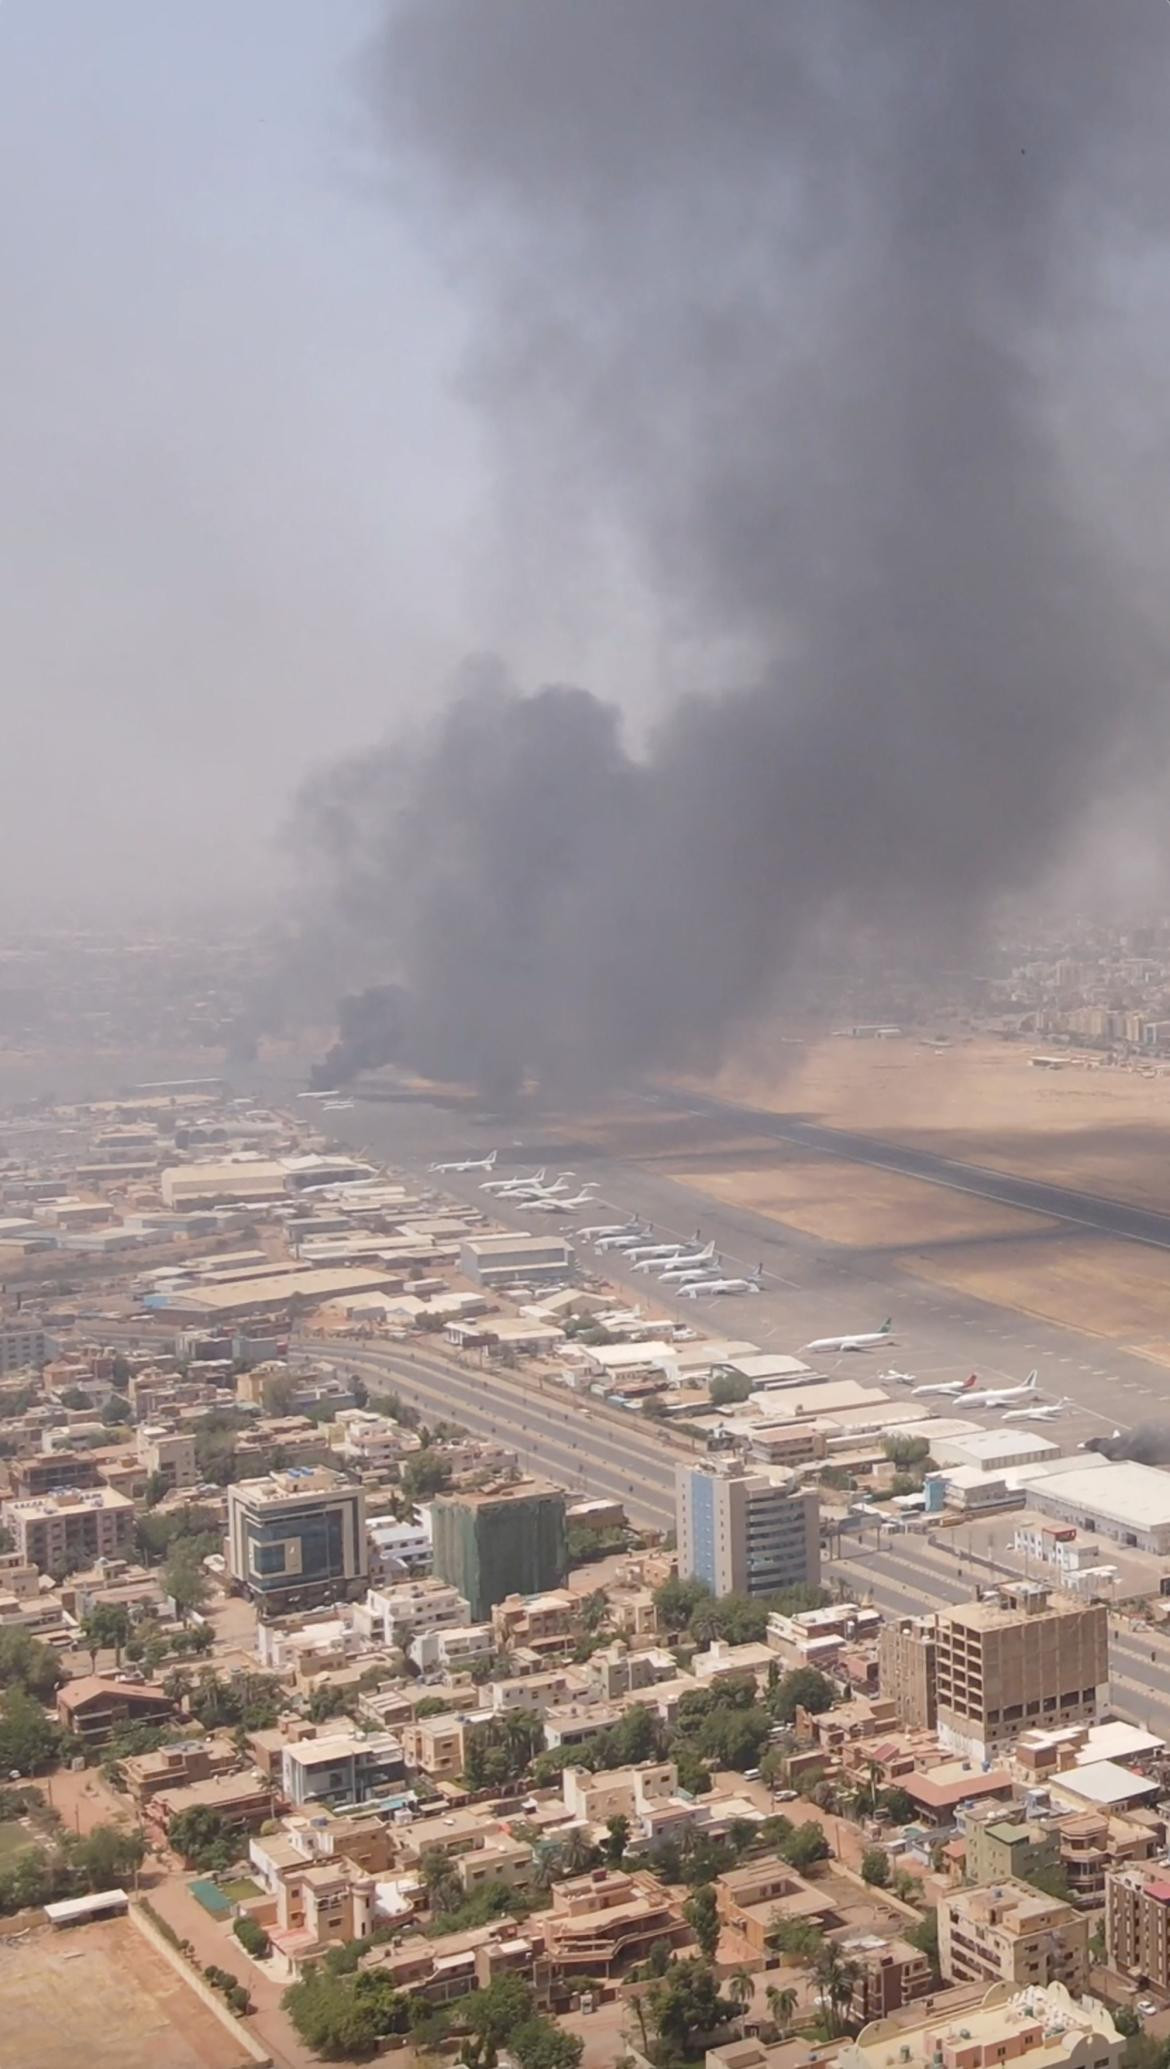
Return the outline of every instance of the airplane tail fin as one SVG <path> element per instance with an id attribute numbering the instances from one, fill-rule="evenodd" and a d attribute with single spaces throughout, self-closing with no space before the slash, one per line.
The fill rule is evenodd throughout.
<path id="1" fill-rule="evenodd" d="M 1038 1374 L 1038 1368 L 1033 1368 L 1026 1380 L 1025 1385 L 1027 1392 L 1035 1392 L 1037 1386 Z"/>
<path id="2" fill-rule="evenodd" d="M 889 1334 L 892 1330 L 892 1318 L 888 1317 L 882 1322 L 880 1333 L 884 1335 Z"/>
<path id="3" fill-rule="evenodd" d="M 494 1168 L 497 1160 L 497 1153 L 494 1149 L 486 1159 L 486 1167 L 490 1170 Z"/>
<path id="4" fill-rule="evenodd" d="M 969 1391 L 977 1385 L 977 1373 L 971 1372 L 963 1383 L 961 1391 L 965 1393 Z"/>

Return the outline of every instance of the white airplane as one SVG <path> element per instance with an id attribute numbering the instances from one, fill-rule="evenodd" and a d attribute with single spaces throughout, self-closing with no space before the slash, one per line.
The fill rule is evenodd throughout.
<path id="1" fill-rule="evenodd" d="M 550 1197 L 532 1202 L 533 1210 L 552 1213 L 565 1213 L 574 1212 L 595 1202 L 597 1189 L 594 1184 L 583 1188 L 575 1195 L 566 1198 L 558 1197 Z"/>
<path id="2" fill-rule="evenodd" d="M 622 1224 L 604 1225 L 582 1228 L 577 1231 L 577 1240 L 592 1241 L 609 1237 L 629 1235 L 637 1237 L 644 1233 L 638 1220 L 634 1218 Z"/>
<path id="3" fill-rule="evenodd" d="M 634 1233 L 620 1233 L 598 1239 L 595 1244 L 597 1251 L 601 1253 L 613 1250 L 627 1251 L 640 1242 L 640 1233 Z"/>
<path id="4" fill-rule="evenodd" d="M 481 1159 L 468 1159 L 446 1162 L 436 1162 L 429 1164 L 428 1171 L 434 1174 L 465 1173 L 479 1169 L 493 1170 L 496 1162 L 497 1152 L 493 1150 L 489 1155 Z"/>
<path id="5" fill-rule="evenodd" d="M 1033 1369 L 1023 1384 L 1014 1387 L 981 1389 L 963 1394 L 965 1407 L 997 1409 L 1018 1401 L 1031 1405 L 1037 1384 L 1037 1370 Z"/>
<path id="6" fill-rule="evenodd" d="M 539 1171 L 526 1178 L 519 1176 L 491 1180 L 482 1182 L 479 1189 L 499 1195 L 505 1195 L 513 1191 L 526 1189 L 530 1185 L 542 1185 L 546 1175 L 546 1167 L 541 1167 Z"/>
<path id="7" fill-rule="evenodd" d="M 760 1280 L 756 1277 L 746 1277 L 728 1278 L 716 1277 L 691 1281 L 679 1288 L 680 1296 L 694 1298 L 707 1296 L 759 1294 L 762 1290 Z"/>
<path id="8" fill-rule="evenodd" d="M 877 1375 L 879 1383 L 895 1383 L 909 1385 L 914 1385 L 915 1375 L 900 1371 L 894 1368 L 890 1368 L 886 1371 Z"/>
<path id="9" fill-rule="evenodd" d="M 954 1398 L 966 1395 L 977 1386 L 977 1375 L 973 1373 L 963 1380 L 931 1383 L 916 1385 L 913 1389 L 914 1396 L 936 1395 Z"/>
<path id="10" fill-rule="evenodd" d="M 815 1352 L 840 1352 L 859 1351 L 882 1346 L 891 1340 L 893 1326 L 891 1318 L 887 1318 L 877 1331 L 857 1334 L 836 1336 L 815 1340 L 805 1345 L 804 1349 Z"/>
<path id="11" fill-rule="evenodd" d="M 299 1100 L 314 1101 L 325 1101 L 338 1097 L 340 1088 L 332 1088 L 325 1090 L 313 1090 L 300 1092 L 296 1095 Z"/>
<path id="12" fill-rule="evenodd" d="M 1003 1421 L 1022 1420 L 1046 1421 L 1055 1419 L 1075 1405 L 1069 1397 L 1064 1397 L 1050 1404 L 1024 1407 L 1006 1410 L 1003 1415 Z"/>
<path id="13" fill-rule="evenodd" d="M 684 1253 L 685 1246 L 680 1240 L 662 1244 L 636 1246 L 630 1253 L 630 1257 L 636 1268 L 643 1265 L 650 1267 L 657 1263 L 664 1263 Z"/>
<path id="14" fill-rule="evenodd" d="M 699 1264 L 681 1259 L 677 1265 L 672 1265 L 658 1275 L 658 1283 L 670 1288 L 678 1289 L 695 1280 L 711 1277 L 721 1266 L 721 1258 L 717 1256 Z"/>
<path id="15" fill-rule="evenodd" d="M 660 1279 L 682 1272 L 711 1265 L 716 1257 L 713 1240 L 705 1248 L 688 1254 L 678 1250 L 664 1259 L 660 1257 L 647 1257 L 635 1264 L 634 1269 L 639 1272 L 657 1271 Z"/>
<path id="16" fill-rule="evenodd" d="M 324 1102 L 322 1110 L 326 1112 L 344 1110 L 348 1110 L 354 1107 L 355 1102 L 353 1098 L 342 1098 Z"/>

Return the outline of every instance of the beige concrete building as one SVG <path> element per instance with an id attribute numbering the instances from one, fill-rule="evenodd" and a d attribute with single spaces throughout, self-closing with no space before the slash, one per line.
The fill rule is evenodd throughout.
<path id="1" fill-rule="evenodd" d="M 1145 1977 L 1161 1991 L 1170 1990 L 1170 1879 L 1147 1868 L 1129 1865 L 1105 1876 L 1106 1909 L 1105 1924 L 1107 1958 L 1110 1966 L 1122 1974 Z"/>
<path id="2" fill-rule="evenodd" d="M 363 1490 L 327 1468 L 304 1467 L 269 1473 L 266 1477 L 235 1483 L 228 1490 L 228 1564 L 232 1579 L 268 1615 L 344 1599 L 364 1590 L 369 1571 Z"/>
<path id="3" fill-rule="evenodd" d="M 676 1468 L 676 1504 L 679 1575 L 704 1581 L 716 1597 L 732 1593 L 761 1596 L 794 1585 L 820 1583 L 819 1501 L 816 1493 L 785 1477 L 778 1480 L 702 1461 Z"/>
<path id="4" fill-rule="evenodd" d="M 194 1436 L 190 1432 L 173 1430 L 157 1424 L 139 1425 L 136 1435 L 137 1458 L 148 1474 L 162 1476 L 170 1490 L 183 1490 L 195 1485 L 198 1478 Z"/>
<path id="5" fill-rule="evenodd" d="M 13 1535 L 15 1552 L 21 1562 L 36 1564 L 43 1572 L 64 1573 L 77 1567 L 92 1565 L 97 1558 L 119 1558 L 132 1548 L 135 1519 L 134 1505 L 126 1496 L 106 1486 L 84 1489 L 60 1489 L 35 1498 L 5 1502 L 2 1512 L 3 1521 Z"/>
<path id="6" fill-rule="evenodd" d="M 880 1631 L 878 1653 L 880 1694 L 894 1703 L 900 1723 L 907 1728 L 934 1730 L 937 1725 L 937 1645 L 934 1617 L 925 1616 L 903 1618 L 887 1623 Z"/>
<path id="7" fill-rule="evenodd" d="M 1124 2044 L 1105 2005 L 1087 1996 L 1079 2000 L 1059 1983 L 1014 1993 L 1001 1986 L 989 1991 L 981 2006 L 964 2010 L 960 2020 L 951 2012 L 928 2013 L 921 2024 L 909 2025 L 900 2020 L 869 2025 L 856 2040 L 846 2042 L 838 2056 L 838 2069 L 886 2069 L 892 2057 L 908 2069 L 998 2069 L 1009 2060 L 1025 2069 L 1118 2069 Z M 768 2052 L 739 2064 L 739 2069 L 768 2069 Z M 715 2049 L 708 2056 L 708 2063 L 725 2064 L 725 2050 Z"/>
<path id="8" fill-rule="evenodd" d="M 981 1600 L 938 1612 L 936 1623 L 937 1727 L 940 1741 L 951 1750 L 981 1762 L 995 1759 L 1027 1728 L 1042 1724 L 1055 1726 L 1094 1720 L 1108 1677 L 1107 1608 L 1051 1593 L 1047 1587 L 1031 1582 L 1005 1584 Z"/>
<path id="9" fill-rule="evenodd" d="M 1086 1987 L 1088 1974 L 1088 1920 L 1070 1905 L 1019 1883 L 1003 1883 L 993 1887 L 955 1890 L 941 1899 L 938 1906 L 940 1969 L 945 1980 L 955 1982 L 996 1981 L 1018 1986 L 1060 1982 L 1075 1994 Z"/>

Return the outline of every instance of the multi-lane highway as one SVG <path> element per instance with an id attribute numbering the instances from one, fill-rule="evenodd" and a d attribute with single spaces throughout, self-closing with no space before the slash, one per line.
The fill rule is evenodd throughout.
<path id="1" fill-rule="evenodd" d="M 395 1394 L 433 1422 L 442 1418 L 459 1424 L 474 1436 L 492 1439 L 515 1452 L 523 1465 L 577 1494 L 607 1496 L 621 1501 L 635 1525 L 665 1532 L 675 1525 L 675 1465 L 694 1455 L 692 1446 L 599 1403 L 576 1400 L 552 1378 L 541 1379 L 528 1372 L 522 1378 L 436 1351 L 316 1339 L 303 1332 L 298 1341 L 317 1364 L 327 1343 L 338 1368 L 359 1373 L 373 1396 Z"/>

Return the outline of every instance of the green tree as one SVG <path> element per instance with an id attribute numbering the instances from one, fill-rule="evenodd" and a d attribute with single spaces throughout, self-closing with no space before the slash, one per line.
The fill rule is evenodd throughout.
<path id="1" fill-rule="evenodd" d="M 271 1942 L 267 1933 L 257 1920 L 245 1913 L 237 1917 L 233 1922 L 233 1931 L 246 1951 L 257 1959 L 264 1959 L 270 1951 Z"/>
<path id="2" fill-rule="evenodd" d="M 101 1411 L 101 1419 L 104 1424 L 111 1427 L 122 1426 L 132 1423 L 134 1419 L 133 1410 L 128 1401 L 115 1392 L 107 1399 Z"/>
<path id="3" fill-rule="evenodd" d="M 89 1891 L 95 1892 L 121 1887 L 137 1874 L 145 1857 L 146 1845 L 142 1833 L 138 1829 L 128 1830 L 109 1824 L 99 1824 L 73 1844 L 73 1860 Z"/>
<path id="4" fill-rule="evenodd" d="M 891 1873 L 889 1859 L 884 1849 L 879 1846 L 873 1846 L 866 1849 L 862 1857 L 861 1868 L 862 1879 L 871 1886 L 880 1887 L 888 1886 Z"/>
<path id="5" fill-rule="evenodd" d="M 97 1656 L 101 1650 L 114 1650 L 117 1667 L 121 1665 L 122 1652 L 131 1634 L 131 1620 L 128 1610 L 120 1604 L 99 1603 L 83 1618 L 82 1629 L 83 1641 L 91 1656 L 91 1665 L 95 1672 Z"/>
<path id="6" fill-rule="evenodd" d="M 650 1987 L 645 1998 L 648 2019 L 662 2043 L 670 2052 L 694 2054 L 696 2040 L 718 2029 L 734 2015 L 735 2005 L 720 1994 L 712 1969 L 700 1959 L 675 1961 L 664 1976 Z"/>
<path id="7" fill-rule="evenodd" d="M 44 1703 L 53 1698 L 63 1679 L 63 1671 L 58 1655 L 51 1647 L 37 1640 L 24 1630 L 18 1629 L 0 1630 L 0 1686 L 9 1689 L 19 1687 Z"/>
<path id="8" fill-rule="evenodd" d="M 716 1372 L 710 1381 L 709 1396 L 711 1406 L 716 1408 L 745 1401 L 749 1398 L 751 1391 L 751 1382 L 745 1375 L 728 1372 Z"/>
<path id="9" fill-rule="evenodd" d="M 823 1828 L 818 1821 L 812 1820 L 794 1826 L 780 1848 L 782 1856 L 793 1869 L 801 1871 L 829 1856 L 830 1850 Z"/>
<path id="10" fill-rule="evenodd" d="M 169 1843 L 187 1865 L 205 1869 L 228 1866 L 236 1856 L 238 1841 L 225 1821 L 219 1814 L 204 1806 L 194 1806 L 171 1819 L 167 1834 Z"/>
<path id="11" fill-rule="evenodd" d="M 176 1611 L 185 1620 L 192 1612 L 201 1610 L 205 1605 L 211 1592 L 210 1581 L 201 1563 L 201 1557 L 187 1539 L 176 1539 L 172 1545 L 162 1575 L 162 1587 L 174 1603 Z"/>
<path id="12" fill-rule="evenodd" d="M 1072 1893 L 1066 1872 L 1058 1861 L 1048 1864 L 1039 1864 L 1023 1878 L 1033 1887 L 1049 1897 L 1068 1903 L 1072 1898 Z"/>
<path id="13" fill-rule="evenodd" d="M 508 2041 L 509 2050 L 524 2069 L 577 2069 L 584 2050 L 583 2038 L 568 2032 L 546 2015 L 534 2013 L 513 2030 Z"/>
<path id="14" fill-rule="evenodd" d="M 814 1970 L 822 2010 L 831 2039 L 840 2033 L 861 1973 L 859 1964 L 844 1957 L 834 1941 L 826 1941 L 816 1961 Z"/>
<path id="15" fill-rule="evenodd" d="M 0 1705 L 0 1771 L 30 1776 L 59 1757 L 60 1732 L 25 1688 L 17 1684 L 7 1690 Z"/>
<path id="16" fill-rule="evenodd" d="M 132 1374 L 129 1360 L 124 1354 L 118 1353 L 113 1359 L 111 1371 L 111 1382 L 117 1389 L 125 1389 L 128 1385 Z"/>
<path id="17" fill-rule="evenodd" d="M 709 1962 L 713 1960 L 717 1950 L 721 1930 L 717 1904 L 717 1895 L 713 1884 L 705 1883 L 696 1888 L 684 1905 L 684 1916 L 691 1927 L 703 1958 Z"/>
<path id="18" fill-rule="evenodd" d="M 452 1858 L 439 1845 L 423 1848 L 420 1858 L 420 1874 L 433 1915 L 456 1910 L 463 1898 L 463 1888 Z"/>
<path id="19" fill-rule="evenodd" d="M 801 1667 L 784 1674 L 768 1696 L 768 1707 L 774 1719 L 782 1723 L 793 1723 L 798 1708 L 812 1714 L 818 1714 L 832 1708 L 837 1696 L 835 1686 L 819 1670 L 809 1667 Z"/>
<path id="20" fill-rule="evenodd" d="M 799 2000 L 796 1990 L 789 1986 L 783 1987 L 769 1985 L 766 1989 L 766 1995 L 770 2016 L 782 2036 L 786 2036 L 791 2026 Z"/>
<path id="21" fill-rule="evenodd" d="M 661 1585 L 654 1593 L 655 1606 L 668 1631 L 679 1631 L 687 1628 L 698 1604 L 712 1599 L 710 1589 L 701 1581 L 673 1577 Z"/>
<path id="22" fill-rule="evenodd" d="M 607 1859 L 613 1866 L 620 1866 L 630 1839 L 630 1826 L 628 1817 L 620 1813 L 616 1813 L 607 1820 L 607 1831 L 608 1837 L 603 1848 Z"/>
<path id="23" fill-rule="evenodd" d="M 412 1504 L 427 1501 L 450 1485 L 451 1469 L 449 1461 L 439 1453 L 425 1447 L 407 1458 L 401 1469 L 401 1484 L 407 1500 Z"/>
<path id="24" fill-rule="evenodd" d="M 533 1991 L 519 1976 L 504 1974 L 484 1988 L 471 1993 L 460 2005 L 460 2023 L 467 2027 L 493 2055 L 509 2038 L 510 2034 L 531 2018 L 534 2005 Z"/>
<path id="25" fill-rule="evenodd" d="M 877 1806 L 889 1819 L 892 1824 L 900 1827 L 913 1821 L 917 1815 L 917 1807 L 905 1789 L 895 1786 L 878 1792 Z"/>
<path id="26" fill-rule="evenodd" d="M 800 1966 L 808 1966 L 816 1961 L 824 1944 L 824 1936 L 817 1927 L 808 1920 L 777 1918 L 769 1931 L 770 1942 L 782 1956 Z"/>
<path id="27" fill-rule="evenodd" d="M 917 1948 L 928 1955 L 935 1980 L 940 1976 L 939 1956 L 939 1934 L 937 1910 L 931 1908 L 919 1922 L 909 1928 L 905 1937 Z"/>

